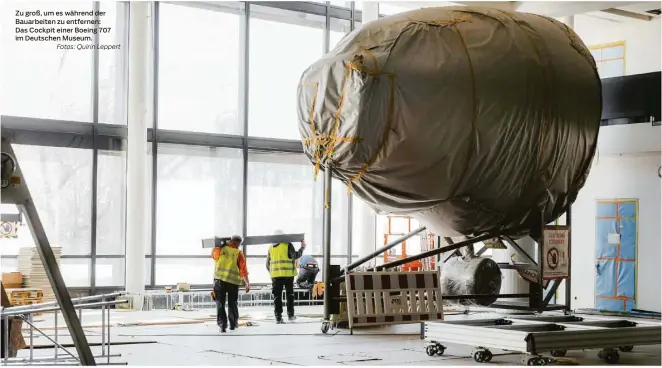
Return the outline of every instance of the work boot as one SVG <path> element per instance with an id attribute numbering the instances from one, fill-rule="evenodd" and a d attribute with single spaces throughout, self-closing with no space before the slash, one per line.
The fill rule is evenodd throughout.
<path id="1" fill-rule="evenodd" d="M 230 325 L 230 330 L 234 330 L 238 327 L 236 325 Z"/>
<path id="2" fill-rule="evenodd" d="M 219 326 L 219 330 L 221 333 L 225 333 L 226 331 L 226 327 L 224 326 Z"/>
<path id="3" fill-rule="evenodd" d="M 294 322 L 296 319 L 296 317 L 294 316 L 289 316 L 288 319 L 290 322 Z"/>
<path id="4" fill-rule="evenodd" d="M 277 316 L 276 319 L 276 323 L 279 324 L 284 324 L 284 322 L 281 316 Z"/>

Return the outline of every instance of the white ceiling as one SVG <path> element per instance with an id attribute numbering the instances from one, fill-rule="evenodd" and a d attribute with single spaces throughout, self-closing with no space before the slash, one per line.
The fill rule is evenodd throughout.
<path id="1" fill-rule="evenodd" d="M 650 20 L 659 16 L 645 12 L 649 10 L 660 9 L 662 4 L 660 1 L 565 1 L 561 2 L 541 1 L 458 1 L 451 2 L 442 1 L 383 1 L 386 3 L 409 8 L 461 5 L 473 6 L 484 6 L 516 11 L 532 13 L 553 17 L 562 17 L 571 15 L 584 14 L 619 21 L 643 21 Z"/>

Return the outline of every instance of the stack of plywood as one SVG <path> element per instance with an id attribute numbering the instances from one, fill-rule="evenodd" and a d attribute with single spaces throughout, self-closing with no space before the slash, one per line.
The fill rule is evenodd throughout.
<path id="1" fill-rule="evenodd" d="M 23 288 L 40 289 L 43 291 L 43 302 L 56 300 L 44 267 L 43 263 L 39 254 L 35 247 L 22 247 L 20 251 L 18 259 L 18 268 L 23 276 Z M 61 251 L 61 247 L 51 247 L 57 264 L 60 265 Z"/>

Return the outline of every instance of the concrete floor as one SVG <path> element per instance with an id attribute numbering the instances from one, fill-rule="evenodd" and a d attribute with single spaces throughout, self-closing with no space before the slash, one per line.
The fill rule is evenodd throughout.
<path id="1" fill-rule="evenodd" d="M 445 355 L 430 357 L 424 353 L 424 341 L 420 339 L 420 325 L 403 325 L 354 331 L 354 336 L 343 330 L 332 330 L 327 335 L 320 333 L 321 306 L 302 306 L 297 308 L 298 320 L 294 323 L 276 325 L 268 307 L 239 308 L 243 321 L 250 321 L 254 326 L 242 326 L 237 330 L 222 334 L 216 328 L 212 310 L 131 312 L 114 310 L 111 316 L 111 341 L 130 345 L 113 345 L 110 349 L 111 354 L 122 354 L 109 360 L 113 363 L 127 363 L 131 365 L 163 365 L 172 366 L 187 365 L 417 365 L 477 365 L 471 357 L 471 347 L 449 344 Z M 644 365 L 661 366 L 660 345 L 635 347 L 633 352 L 621 354 L 621 365 Z M 84 311 L 83 323 L 89 342 L 93 344 L 101 342 L 100 311 Z M 596 351 L 568 351 L 566 363 L 585 365 L 604 365 Z M 493 351 L 495 355 L 490 365 L 521 365 L 521 354 Z M 36 326 L 53 336 L 53 315 L 45 315 L 35 318 Z M 53 349 L 34 349 L 34 357 L 53 357 Z M 66 330 L 59 328 L 59 342 L 66 343 L 71 341 Z M 48 340 L 35 334 L 34 342 L 36 346 L 48 344 Z M 488 318 L 494 315 L 478 314 L 469 318 Z M 101 354 L 101 346 L 93 346 L 93 353 Z M 29 357 L 29 350 L 22 350 L 18 356 Z M 449 316 L 448 320 L 467 316 Z M 106 359 L 97 358 L 99 363 L 106 363 Z"/>

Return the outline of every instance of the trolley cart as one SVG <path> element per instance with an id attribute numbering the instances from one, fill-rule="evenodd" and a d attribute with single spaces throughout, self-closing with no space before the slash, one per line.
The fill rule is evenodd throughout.
<path id="1" fill-rule="evenodd" d="M 620 357 L 618 350 L 625 352 L 632 351 L 634 346 L 660 344 L 662 328 L 658 325 L 642 325 L 626 320 L 594 320 L 588 321 L 576 316 L 543 316 L 539 317 L 508 317 L 493 319 L 462 320 L 425 323 L 426 353 L 430 356 L 443 354 L 447 348 L 444 343 L 473 346 L 472 357 L 477 363 L 491 362 L 493 355 L 490 349 L 498 349 L 523 353 L 522 360 L 526 365 L 547 365 L 555 360 L 541 355 L 549 351 L 553 357 L 564 357 L 568 350 L 595 349 L 602 349 L 598 354 L 599 358 L 610 364 L 618 364 Z"/>

